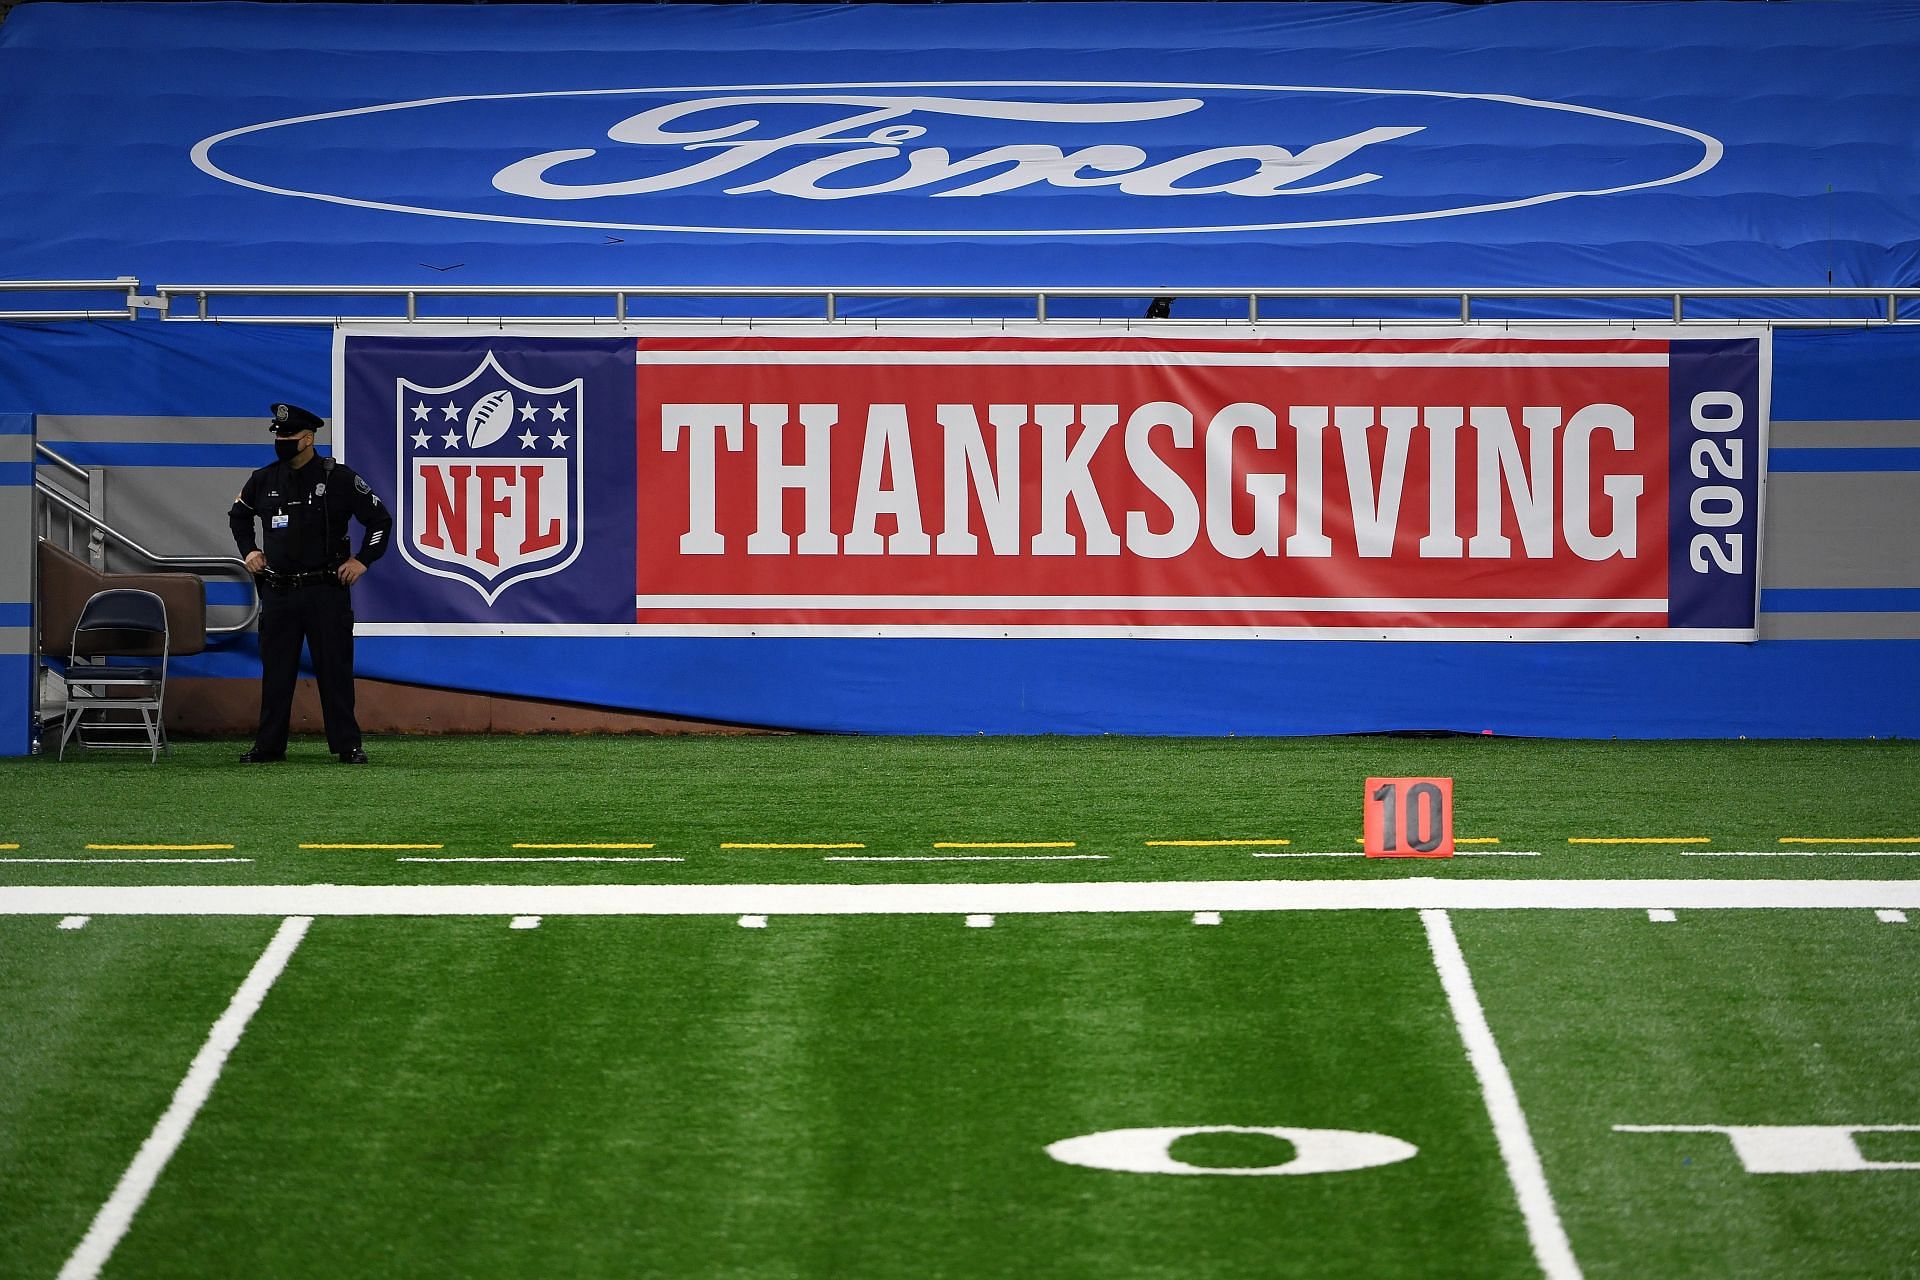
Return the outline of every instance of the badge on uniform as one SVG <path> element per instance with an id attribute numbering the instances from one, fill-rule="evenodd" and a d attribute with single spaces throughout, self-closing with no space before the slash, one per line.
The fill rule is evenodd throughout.
<path id="1" fill-rule="evenodd" d="M 283 529 L 289 527 L 290 521 L 289 515 L 285 513 L 279 513 L 271 516 L 271 527 L 275 529 Z"/>

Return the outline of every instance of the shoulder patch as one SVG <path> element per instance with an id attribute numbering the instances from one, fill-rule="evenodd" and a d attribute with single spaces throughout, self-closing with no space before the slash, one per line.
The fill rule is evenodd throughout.
<path id="1" fill-rule="evenodd" d="M 371 495 L 371 491 L 365 479 L 355 474 L 354 483 L 356 491 L 363 494 Z"/>

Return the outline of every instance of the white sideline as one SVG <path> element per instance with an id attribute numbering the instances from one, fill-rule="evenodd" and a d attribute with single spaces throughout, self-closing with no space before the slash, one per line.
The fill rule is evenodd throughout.
<path id="1" fill-rule="evenodd" d="M 312 922 L 310 917 L 295 916 L 285 919 L 209 1033 L 165 1111 L 89 1227 L 87 1233 L 59 1273 L 59 1280 L 94 1280 L 126 1232 L 212 1090 L 230 1054 Z"/>
<path id="2" fill-rule="evenodd" d="M 1280 880 L 943 884 L 501 885 L 340 885 L 0 886 L 0 915 L 91 915 L 454 916 L 972 914 L 1339 910 L 1870 909 L 1920 909 L 1920 880 L 1696 879 L 1668 880 L 1480 880 L 1411 877 L 1357 881 Z"/>
<path id="3" fill-rule="evenodd" d="M 1866 850 L 1834 849 L 1830 850 L 1784 850 L 1738 851 L 1682 850 L 1680 856 L 1689 857 L 1794 858 L 1813 858 L 1817 859 L 1887 857 L 1920 857 L 1920 850 Z"/>
<path id="4" fill-rule="evenodd" d="M 1581 1272 L 1557 1213 L 1523 1110 L 1476 993 L 1470 973 L 1446 912 L 1428 909 L 1420 912 L 1435 963 L 1469 1060 L 1479 1080 L 1501 1154 L 1515 1191 L 1537 1261 L 1548 1280 L 1580 1280 Z"/>

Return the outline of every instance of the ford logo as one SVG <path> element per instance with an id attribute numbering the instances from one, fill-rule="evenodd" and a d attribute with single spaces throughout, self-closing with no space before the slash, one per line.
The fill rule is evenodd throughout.
<path id="1" fill-rule="evenodd" d="M 1593 107 L 1497 94 L 1327 86 L 1047 82 L 972 82 L 631 88 L 468 95 L 388 103 L 250 124 L 200 140 L 192 161 L 212 176 L 259 192 L 417 215 L 570 228 L 719 234 L 938 237 L 1189 235 L 1384 224 L 1512 210 L 1580 197 L 1610 196 L 1686 181 L 1718 164 L 1723 144 L 1693 128 Z"/>

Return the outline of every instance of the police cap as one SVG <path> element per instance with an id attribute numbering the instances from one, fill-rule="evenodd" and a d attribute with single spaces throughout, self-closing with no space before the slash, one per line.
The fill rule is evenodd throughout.
<path id="1" fill-rule="evenodd" d="M 292 436 L 304 431 L 318 431 L 325 425 L 320 417 L 303 408 L 285 403 L 274 403 L 272 407 L 272 420 L 269 425 L 275 435 Z"/>

